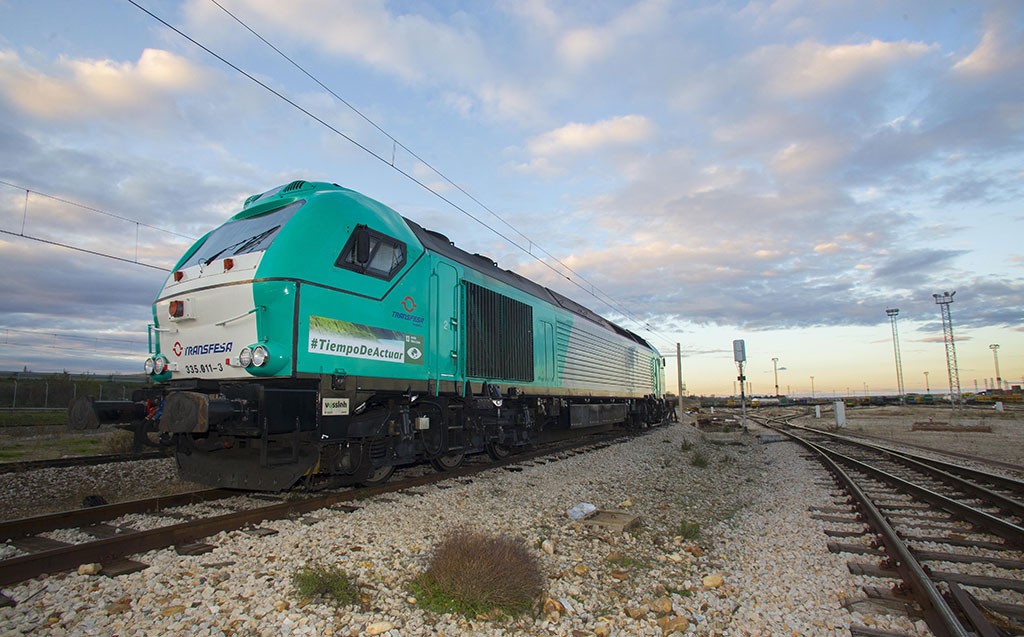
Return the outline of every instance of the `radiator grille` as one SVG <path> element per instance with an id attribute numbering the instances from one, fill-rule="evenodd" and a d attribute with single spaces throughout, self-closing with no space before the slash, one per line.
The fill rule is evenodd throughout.
<path id="1" fill-rule="evenodd" d="M 534 363 L 532 306 L 466 281 L 466 374 L 471 377 L 532 382 L 534 378 Z"/>

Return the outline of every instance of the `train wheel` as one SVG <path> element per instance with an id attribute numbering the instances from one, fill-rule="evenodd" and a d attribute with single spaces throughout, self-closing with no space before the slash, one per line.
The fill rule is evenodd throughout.
<path id="1" fill-rule="evenodd" d="M 511 448 L 507 446 L 496 443 L 487 443 L 486 448 L 486 453 L 494 460 L 502 460 L 511 455 Z"/>
<path id="2" fill-rule="evenodd" d="M 461 466 L 465 458 L 464 454 L 458 453 L 460 454 L 451 454 L 438 456 L 438 457 L 431 460 L 431 464 L 437 471 L 442 472 L 449 471 Z"/>
<path id="3" fill-rule="evenodd" d="M 365 486 L 376 486 L 384 483 L 388 481 L 395 471 L 395 466 L 383 466 L 374 470 L 367 476 L 361 479 L 360 483 Z"/>

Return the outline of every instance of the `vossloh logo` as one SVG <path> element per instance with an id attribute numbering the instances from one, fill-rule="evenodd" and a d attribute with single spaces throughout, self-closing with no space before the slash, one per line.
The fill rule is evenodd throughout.
<path id="1" fill-rule="evenodd" d="M 328 416 L 335 415 L 349 415 L 349 398 L 322 398 L 322 415 Z"/>

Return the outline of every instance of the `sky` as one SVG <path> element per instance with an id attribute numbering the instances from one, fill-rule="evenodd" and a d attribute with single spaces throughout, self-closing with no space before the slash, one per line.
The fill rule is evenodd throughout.
<path id="1" fill-rule="evenodd" d="M 230 217 L 248 196 L 297 179 L 333 182 L 357 190 L 515 271 L 549 286 L 639 334 L 667 355 L 668 388 L 676 387 L 675 344 L 681 343 L 687 392 L 724 395 L 737 391 L 732 340 L 746 341 L 747 377 L 754 394 L 774 394 L 774 357 L 783 394 L 897 393 L 896 366 L 888 308 L 896 308 L 906 391 L 949 391 L 941 316 L 932 294 L 956 291 L 951 309 L 961 388 L 983 390 L 995 375 L 994 343 L 1002 377 L 1020 385 L 1024 375 L 1024 3 L 1014 0 L 982 2 L 859 1 L 639 2 L 298 0 L 118 0 L 101 3 L 50 0 L 0 1 L 0 370 L 135 372 L 145 359 L 152 302 L 169 269 L 192 241 Z"/>

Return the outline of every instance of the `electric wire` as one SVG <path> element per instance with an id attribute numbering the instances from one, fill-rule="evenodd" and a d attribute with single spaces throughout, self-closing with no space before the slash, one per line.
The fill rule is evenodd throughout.
<path id="1" fill-rule="evenodd" d="M 424 182 L 337 128 L 311 112 L 168 22 L 134 0 L 127 1 L 144 13 L 278 98 L 397 172 L 503 239 L 521 250 L 555 273 L 620 314 L 652 333 L 664 337 L 644 322 L 616 304 L 607 293 L 601 292 L 607 299 L 601 298 L 593 290 L 601 291 L 597 287 L 538 245 L 539 249 L 568 271 L 574 274 L 590 286 L 589 290 L 577 281 L 565 274 L 521 244 L 484 221 Z M 537 245 L 525 235 L 516 229 L 485 205 L 402 144 L 293 61 L 240 20 L 215 2 L 220 8 L 347 106 L 443 179 L 497 218 L 532 245 Z"/>
<path id="2" fill-rule="evenodd" d="M 166 272 L 170 272 L 170 269 L 140 261 L 87 249 L 68 244 L 20 233 L 13 232 L 8 230 L 0 229 L 0 233 L 32 240 L 47 244 L 77 251 L 97 256 L 105 257 L 123 262 Z"/>
<path id="3" fill-rule="evenodd" d="M 5 327 L 0 329 L 7 334 L 11 333 L 39 337 L 50 337 L 54 339 L 69 339 L 93 342 L 98 342 L 123 343 L 135 345 L 143 344 L 143 341 L 105 337 L 95 337 L 71 334 L 64 334 L 40 332 Z M 5 345 L 8 341 L 7 336 L 5 336 Z"/>
<path id="4" fill-rule="evenodd" d="M 1 184 L 36 195 L 74 206 L 84 209 L 151 229 L 156 230 L 182 238 L 194 241 L 197 237 L 187 235 L 132 219 L 97 208 L 28 188 L 2 180 L 0 180 Z"/>

